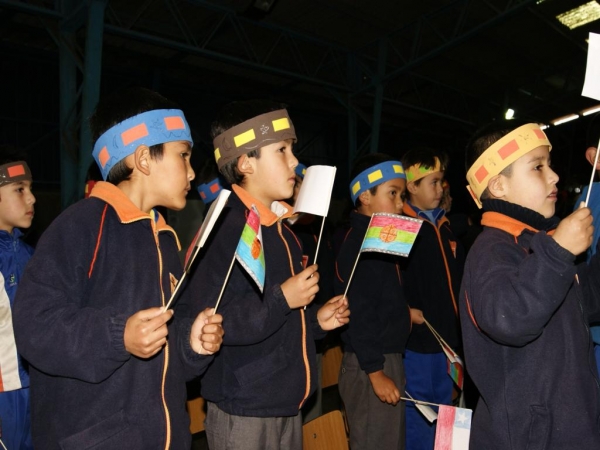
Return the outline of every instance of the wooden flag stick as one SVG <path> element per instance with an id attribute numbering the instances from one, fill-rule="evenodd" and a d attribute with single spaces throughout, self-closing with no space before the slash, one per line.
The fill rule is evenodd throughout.
<path id="1" fill-rule="evenodd" d="M 600 151 L 600 141 L 597 147 L 597 148 L 594 162 L 591 176 L 587 194 L 586 196 L 585 205 L 587 208 L 592 189 L 594 177 L 596 171 L 596 167 L 598 162 Z"/>
<path id="2" fill-rule="evenodd" d="M 366 238 L 367 233 L 371 224 L 371 223 L 373 216 L 371 216 L 369 223 L 367 227 L 367 232 L 366 230 L 365 235 L 363 238 L 359 252 L 356 259 L 347 284 L 344 293 L 343 298 L 346 298 L 347 293 L 353 276 L 359 259 L 361 254 L 362 247 Z"/>
<path id="3" fill-rule="evenodd" d="M 164 308 L 164 311 L 167 311 L 169 307 L 176 295 L 186 276 L 188 272 L 184 271 L 182 276 L 178 282 L 168 302 Z"/>
<path id="4" fill-rule="evenodd" d="M 234 256 L 228 270 L 226 277 L 224 281 L 218 298 L 215 306 L 213 314 L 216 314 L 216 312 L 220 302 L 226 286 L 230 275 L 234 264 L 236 259 L 234 254 Z"/>
<path id="5" fill-rule="evenodd" d="M 313 264 L 316 264 L 317 258 L 318 253 L 322 235 L 324 227 L 325 221 L 325 216 L 323 216 L 322 219 L 322 224 L 320 230 L 319 237 L 318 239 L 314 257 Z"/>

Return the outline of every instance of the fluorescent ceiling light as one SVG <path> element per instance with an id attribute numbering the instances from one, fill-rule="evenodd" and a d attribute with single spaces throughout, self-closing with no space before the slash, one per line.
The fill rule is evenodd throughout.
<path id="1" fill-rule="evenodd" d="M 581 110 L 581 115 L 586 116 L 593 114 L 597 112 L 600 112 L 600 105 L 598 105 L 586 109 L 582 111 Z"/>
<path id="2" fill-rule="evenodd" d="M 515 111 L 513 109 L 509 108 L 508 108 L 505 114 L 505 119 L 507 120 L 509 120 L 513 119 Z"/>
<path id="3" fill-rule="evenodd" d="M 571 121 L 579 118 L 579 114 L 571 114 L 553 120 L 549 122 L 553 125 L 557 126 Z"/>
<path id="4" fill-rule="evenodd" d="M 558 15 L 556 18 L 564 25 L 571 29 L 581 26 L 594 21 L 600 18 L 600 4 L 596 1 L 591 1 L 578 7 Z"/>

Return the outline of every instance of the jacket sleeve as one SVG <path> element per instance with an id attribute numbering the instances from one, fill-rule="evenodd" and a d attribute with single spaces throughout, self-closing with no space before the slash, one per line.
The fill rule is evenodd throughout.
<path id="1" fill-rule="evenodd" d="M 225 287 L 216 312 L 223 316 L 223 324 L 224 332 L 223 345 L 248 345 L 260 342 L 282 327 L 291 311 L 283 294 L 280 284 L 271 283 L 267 274 L 264 291 L 262 295 L 254 281 L 234 260 L 235 251 L 246 220 L 239 211 L 226 207 L 213 233 L 198 256 L 199 262 L 194 264 L 188 288 L 192 297 L 192 305 L 191 312 L 193 317 L 207 307 L 215 307 L 224 283 Z M 266 254 L 266 264 L 268 264 L 268 254 Z M 230 267 L 231 271 L 227 278 Z"/>
<path id="2" fill-rule="evenodd" d="M 124 349 L 123 334 L 127 316 L 114 308 L 96 309 L 86 305 L 86 299 L 89 294 L 88 271 L 92 260 L 97 230 L 85 225 L 91 223 L 70 209 L 57 218 L 40 239 L 36 250 L 25 271 L 15 298 L 13 318 L 16 341 L 21 354 L 30 364 L 49 375 L 69 377 L 92 383 L 97 383 L 107 378 L 127 361 L 132 356 Z"/>
<path id="3" fill-rule="evenodd" d="M 488 245 L 484 248 L 477 248 L 477 260 L 471 260 L 469 266 L 470 282 L 468 286 L 463 285 L 468 307 L 479 328 L 492 339 L 505 345 L 522 346 L 534 340 L 541 334 L 549 320 L 564 300 L 573 282 L 576 269 L 573 263 L 574 256 L 555 242 L 550 236 L 543 232 L 538 232 L 531 238 L 531 251 L 526 255 L 523 248 L 495 234 L 490 235 Z"/>

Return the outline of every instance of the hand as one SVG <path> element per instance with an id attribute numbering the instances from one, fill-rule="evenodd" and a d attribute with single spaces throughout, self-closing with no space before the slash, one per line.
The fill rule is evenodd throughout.
<path id="1" fill-rule="evenodd" d="M 137 357 L 145 359 L 152 357 L 160 351 L 167 341 L 168 330 L 167 323 L 173 316 L 173 310 L 163 311 L 163 308 L 157 307 L 139 311 L 128 318 L 125 326 L 124 335 L 124 344 L 126 351 Z"/>
<path id="2" fill-rule="evenodd" d="M 396 405 L 400 400 L 400 392 L 393 380 L 384 374 L 383 370 L 382 370 L 368 374 L 370 380 L 374 391 L 377 397 L 383 402 L 392 405 Z"/>
<path id="3" fill-rule="evenodd" d="M 319 275 L 317 271 L 318 266 L 315 264 L 308 267 L 301 272 L 285 281 L 281 286 L 285 298 L 288 304 L 291 309 L 299 308 L 307 305 L 311 303 L 319 289 L 318 285 Z"/>
<path id="4" fill-rule="evenodd" d="M 422 310 L 417 309 L 413 308 L 410 308 L 410 314 L 411 322 L 418 325 L 423 324 L 425 320 Z"/>
<path id="5" fill-rule="evenodd" d="M 348 300 L 342 294 L 331 299 L 317 311 L 317 319 L 319 324 L 322 329 L 328 331 L 343 326 L 349 322 L 350 310 L 348 304 Z"/>
<path id="6" fill-rule="evenodd" d="M 575 255 L 579 255 L 592 245 L 594 228 L 592 224 L 593 220 L 590 208 L 583 206 L 585 202 L 581 202 L 579 209 L 575 211 L 561 221 L 558 226 L 552 237 L 559 245 Z"/>
<path id="7" fill-rule="evenodd" d="M 196 353 L 204 355 L 211 355 L 219 351 L 223 339 L 224 331 L 221 324 L 223 319 L 221 315 L 214 313 L 214 308 L 207 308 L 197 316 L 192 326 L 190 334 L 190 344 L 192 348 Z"/>

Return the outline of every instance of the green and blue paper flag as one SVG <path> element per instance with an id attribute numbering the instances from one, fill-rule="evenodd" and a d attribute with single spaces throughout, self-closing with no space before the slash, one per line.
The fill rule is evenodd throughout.
<path id="1" fill-rule="evenodd" d="M 408 256 L 422 224 L 422 220 L 389 213 L 374 213 L 372 217 L 361 248 L 360 252 L 370 251 L 386 253 L 402 256 Z"/>
<path id="2" fill-rule="evenodd" d="M 261 293 L 263 292 L 265 277 L 265 261 L 259 213 L 253 204 L 249 211 L 246 223 L 242 232 L 235 254 L 237 260 L 257 284 Z"/>

